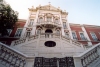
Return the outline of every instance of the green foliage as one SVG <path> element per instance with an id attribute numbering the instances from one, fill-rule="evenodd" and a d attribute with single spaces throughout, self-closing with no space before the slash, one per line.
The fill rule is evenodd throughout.
<path id="1" fill-rule="evenodd" d="M 17 22 L 18 18 L 18 17 L 15 11 L 11 9 L 13 8 L 9 7 L 11 6 L 9 5 L 0 4 L 0 34 L 3 35 L 1 36 L 8 35 L 7 29 L 13 29 L 16 22 Z"/>

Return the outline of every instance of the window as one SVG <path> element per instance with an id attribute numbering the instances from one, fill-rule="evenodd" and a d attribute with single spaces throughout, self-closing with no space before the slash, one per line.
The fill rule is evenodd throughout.
<path id="1" fill-rule="evenodd" d="M 26 32 L 26 37 L 29 37 L 31 32 L 29 31 Z"/>
<path id="2" fill-rule="evenodd" d="M 95 34 L 94 32 L 89 33 L 91 34 L 93 40 L 95 41 L 99 40 L 98 39 Z"/>
<path id="3" fill-rule="evenodd" d="M 58 19 L 55 19 L 55 22 L 58 23 L 59 22 Z"/>
<path id="4" fill-rule="evenodd" d="M 52 21 L 52 18 L 51 17 L 47 17 L 47 21 Z"/>
<path id="5" fill-rule="evenodd" d="M 68 32 L 65 32 L 65 35 L 68 39 L 69 37 L 69 36 Z"/>
<path id="6" fill-rule="evenodd" d="M 54 41 L 46 41 L 45 44 L 45 46 L 49 47 L 53 47 L 57 45 L 56 44 Z"/>
<path id="7" fill-rule="evenodd" d="M 30 21 L 29 26 L 33 25 L 34 21 L 34 19 L 30 19 Z"/>
<path id="8" fill-rule="evenodd" d="M 39 23 L 42 22 L 43 22 L 43 18 L 41 16 L 39 19 Z"/>
<path id="9" fill-rule="evenodd" d="M 15 32 L 15 37 L 20 37 L 22 32 L 22 29 L 17 29 L 16 34 Z"/>
<path id="10" fill-rule="evenodd" d="M 12 29 L 7 29 L 8 35 L 9 37 L 12 31 Z"/>
<path id="11" fill-rule="evenodd" d="M 38 29 L 37 32 L 37 34 L 41 34 L 41 29 Z"/>
<path id="12" fill-rule="evenodd" d="M 85 39 L 84 33 L 81 32 L 80 35 L 81 40 L 86 40 L 86 37 Z"/>
<path id="13" fill-rule="evenodd" d="M 58 30 L 56 30 L 57 35 L 60 35 L 60 31 Z"/>
<path id="14" fill-rule="evenodd" d="M 63 22 L 63 28 L 66 28 L 66 22 Z"/>
<path id="15" fill-rule="evenodd" d="M 75 32 L 72 32 L 73 39 L 77 40 L 77 37 Z"/>

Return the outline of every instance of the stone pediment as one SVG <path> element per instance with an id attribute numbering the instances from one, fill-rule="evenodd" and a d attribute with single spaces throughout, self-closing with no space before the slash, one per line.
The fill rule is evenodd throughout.
<path id="1" fill-rule="evenodd" d="M 53 6 L 50 4 L 49 5 L 41 6 L 37 7 L 37 9 L 48 10 L 59 11 L 60 11 L 62 10 L 58 8 L 60 7 L 57 8 Z"/>

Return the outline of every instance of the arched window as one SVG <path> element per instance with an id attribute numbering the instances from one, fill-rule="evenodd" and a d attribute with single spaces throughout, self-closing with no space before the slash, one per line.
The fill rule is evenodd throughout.
<path id="1" fill-rule="evenodd" d="M 43 18 L 41 16 L 39 19 L 39 23 L 43 22 Z"/>
<path id="2" fill-rule="evenodd" d="M 37 32 L 37 34 L 41 34 L 41 29 L 38 29 Z"/>
<path id="3" fill-rule="evenodd" d="M 31 31 L 27 31 L 26 33 L 26 37 L 29 37 L 31 33 Z"/>
<path id="4" fill-rule="evenodd" d="M 52 35 L 50 34 L 53 33 L 51 29 L 48 29 L 44 32 L 46 33 L 45 36 L 47 38 L 48 38 Z"/>
<path id="5" fill-rule="evenodd" d="M 48 22 L 52 21 L 52 17 L 47 17 L 47 21 L 50 21 Z"/>
<path id="6" fill-rule="evenodd" d="M 56 30 L 56 34 L 59 35 L 60 35 L 60 30 Z"/>
<path id="7" fill-rule="evenodd" d="M 65 35 L 68 39 L 69 37 L 69 33 L 67 32 L 65 32 Z"/>
<path id="8" fill-rule="evenodd" d="M 59 23 L 58 19 L 55 19 L 55 22 L 58 23 Z"/>
<path id="9" fill-rule="evenodd" d="M 63 27 L 66 28 L 67 26 L 66 27 L 66 22 L 63 22 Z"/>
<path id="10" fill-rule="evenodd" d="M 29 26 L 33 25 L 34 21 L 34 19 L 30 19 L 30 21 Z"/>

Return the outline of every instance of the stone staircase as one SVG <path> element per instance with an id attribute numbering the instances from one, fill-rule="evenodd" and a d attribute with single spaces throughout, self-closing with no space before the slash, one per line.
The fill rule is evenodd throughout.
<path id="1" fill-rule="evenodd" d="M 58 66 L 56 67 L 68 67 L 69 64 L 69 67 L 100 67 L 100 43 L 95 45 L 82 53 L 76 56 L 71 57 L 57 58 L 44 58 L 42 57 L 42 61 L 43 61 L 42 64 L 40 65 L 44 65 L 45 66 L 39 66 L 39 63 L 41 63 L 40 61 L 37 61 L 41 59 L 41 58 L 39 59 L 39 57 L 34 57 L 28 56 L 20 52 L 19 51 L 12 48 L 2 43 L 0 43 L 0 67 L 48 67 L 46 66 L 45 65 L 51 65 L 49 64 L 56 65 Z M 52 60 L 54 63 L 54 64 L 51 62 Z M 66 61 L 66 65 L 65 63 Z"/>

